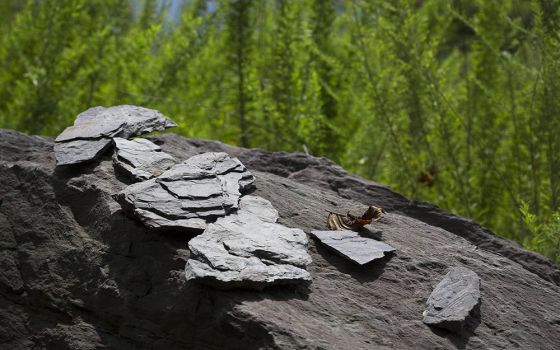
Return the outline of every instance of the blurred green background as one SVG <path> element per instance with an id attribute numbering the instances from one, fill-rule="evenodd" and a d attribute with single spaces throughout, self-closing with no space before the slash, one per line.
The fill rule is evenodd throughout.
<path id="1" fill-rule="evenodd" d="M 270 150 L 301 151 L 333 159 L 348 170 L 390 186 L 409 197 L 429 201 L 455 213 L 474 219 L 494 231 L 560 262 L 560 1 L 422 0 L 411 1 L 361 0 L 236 1 L 216 0 L 0 0 L 0 127 L 17 129 L 31 134 L 56 135 L 73 122 L 76 114 L 94 105 L 136 104 L 160 110 L 181 125 L 175 132 L 188 136 L 216 139 L 245 147 L 259 147 Z"/>

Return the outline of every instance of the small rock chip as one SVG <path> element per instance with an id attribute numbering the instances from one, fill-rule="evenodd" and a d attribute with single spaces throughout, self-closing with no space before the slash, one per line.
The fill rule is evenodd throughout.
<path id="1" fill-rule="evenodd" d="M 136 181 L 143 181 L 158 176 L 171 167 L 176 164 L 176 160 L 170 155 L 162 151 L 159 146 L 146 139 L 140 138 L 129 140 L 121 138 L 113 138 L 116 150 L 113 159 L 114 166 L 125 173 Z"/>
<path id="2" fill-rule="evenodd" d="M 423 315 L 423 322 L 427 324 L 457 332 L 461 330 L 466 320 L 473 310 L 480 303 L 480 279 L 478 275 L 470 269 L 462 267 L 453 267 L 435 288 L 429 297 L 426 303 L 426 309 Z"/>
<path id="3" fill-rule="evenodd" d="M 226 215 L 233 210 L 238 208 L 238 204 L 241 192 L 247 189 L 254 181 L 254 177 L 237 158 L 232 158 L 225 153 L 208 152 L 192 157 L 185 161 L 175 165 L 157 177 L 152 179 L 130 185 L 116 197 L 122 206 L 132 212 L 147 226 L 152 229 L 170 229 L 190 231 L 204 230 L 207 222 Z"/>
<path id="4" fill-rule="evenodd" d="M 55 140 L 55 154 L 57 165 L 65 165 L 76 164 L 96 159 L 111 145 L 111 138 L 118 137 L 126 138 L 139 135 L 157 130 L 163 130 L 177 125 L 175 123 L 156 110 L 130 105 L 123 105 L 111 107 L 97 107 L 91 108 L 79 114 L 73 125 L 65 129 Z"/>
<path id="5" fill-rule="evenodd" d="M 377 259 L 383 258 L 387 252 L 393 252 L 395 249 L 386 243 L 369 238 L 360 236 L 357 232 L 347 230 L 342 231 L 312 231 L 311 235 L 332 250 L 342 256 L 358 264 L 363 265 Z"/>
<path id="6" fill-rule="evenodd" d="M 238 213 L 218 219 L 215 223 L 209 224 L 204 233 L 190 240 L 191 259 L 187 261 L 185 271 L 187 280 L 195 280 L 221 289 L 246 288 L 260 290 L 267 286 L 282 284 L 309 283 L 311 279 L 309 272 L 305 270 L 311 259 L 307 251 L 307 237 L 301 229 L 287 227 L 277 223 L 278 213 L 267 200 L 254 196 L 243 196 L 240 201 Z"/>

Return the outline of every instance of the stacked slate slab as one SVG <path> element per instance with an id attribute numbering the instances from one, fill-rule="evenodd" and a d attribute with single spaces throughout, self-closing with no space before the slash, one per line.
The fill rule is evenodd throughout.
<path id="1" fill-rule="evenodd" d="M 54 148 L 57 165 L 72 165 L 95 160 L 108 149 L 112 146 L 112 139 L 116 137 L 127 138 L 158 130 L 159 131 L 176 126 L 175 123 L 156 110 L 130 105 L 122 105 L 110 107 L 93 107 L 79 114 L 73 125 L 67 128 L 56 138 Z"/>
<path id="2" fill-rule="evenodd" d="M 241 195 L 252 186 L 255 178 L 238 159 L 221 152 L 210 152 L 197 155 L 179 163 L 170 155 L 163 152 L 159 146 L 146 139 L 132 137 L 156 130 L 162 130 L 177 125 L 157 111 L 135 106 L 97 107 L 89 109 L 78 116 L 73 126 L 66 129 L 55 139 L 55 154 L 58 165 L 78 164 L 96 159 L 110 147 L 114 147 L 113 162 L 116 169 L 135 181 L 115 197 L 123 208 L 141 220 L 144 225 L 151 229 L 204 233 L 191 240 L 189 244 L 192 254 L 186 265 L 186 277 L 221 288 L 245 287 L 259 289 L 276 284 L 308 283 L 312 278 L 305 268 L 312 261 L 307 251 L 307 237 L 301 229 L 290 228 L 276 223 L 279 214 L 269 201 L 259 197 Z"/>
<path id="3" fill-rule="evenodd" d="M 463 267 L 453 267 L 435 288 L 429 297 L 426 303 L 426 309 L 423 315 L 423 322 L 429 325 L 449 330 L 454 332 L 458 332 L 464 327 L 465 323 L 480 302 L 480 279 L 478 275 L 470 269 Z"/>
<path id="4" fill-rule="evenodd" d="M 360 265 L 364 265 L 373 261 L 384 257 L 386 253 L 396 251 L 393 247 L 383 242 L 373 239 L 361 236 L 356 232 L 348 230 L 337 231 L 337 230 L 331 231 L 312 231 L 311 235 L 328 248 L 343 257 L 351 261 Z"/>
<path id="5" fill-rule="evenodd" d="M 155 178 L 130 185 L 116 197 L 122 206 L 132 212 L 149 228 L 154 229 L 189 231 L 200 231 L 205 229 L 208 222 L 228 214 L 238 208 L 238 204 L 241 193 L 247 190 L 253 183 L 254 177 L 237 158 L 233 158 L 222 152 L 209 152 L 194 156 L 181 163 L 175 165 Z"/>
<path id="6" fill-rule="evenodd" d="M 170 155 L 162 151 L 159 146 L 146 139 L 140 138 L 129 140 L 122 138 L 114 138 L 115 150 L 113 158 L 113 163 L 116 168 L 125 174 L 134 181 L 144 181 L 160 175 L 178 162 Z"/>
<path id="7" fill-rule="evenodd" d="M 311 280 L 311 276 L 305 268 L 312 262 L 307 250 L 308 239 L 301 229 L 287 227 L 277 223 L 278 213 L 269 201 L 257 196 L 243 196 L 240 201 L 238 212 L 219 219 L 215 223 L 209 224 L 203 233 L 190 240 L 189 245 L 191 257 L 187 262 L 185 270 L 187 280 L 194 280 L 220 289 L 245 288 L 260 290 L 267 286 L 285 284 L 308 284 Z"/>

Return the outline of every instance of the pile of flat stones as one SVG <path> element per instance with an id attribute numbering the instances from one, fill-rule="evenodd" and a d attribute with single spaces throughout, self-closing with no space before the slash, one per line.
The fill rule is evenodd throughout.
<path id="1" fill-rule="evenodd" d="M 154 131 L 159 131 L 176 126 L 174 122 L 163 116 L 160 112 L 146 108 L 128 105 L 108 107 L 93 107 L 79 114 L 73 125 L 65 129 L 55 140 L 54 148 L 57 165 L 72 165 L 90 161 L 98 158 L 108 149 L 112 146 L 114 138 L 128 138 Z"/>
<path id="2" fill-rule="evenodd" d="M 306 268 L 312 261 L 307 251 L 308 239 L 301 229 L 287 227 L 278 223 L 278 212 L 269 201 L 260 197 L 246 194 L 254 185 L 255 178 L 238 159 L 221 152 L 203 153 L 181 161 L 162 151 L 159 146 L 146 139 L 134 137 L 153 131 L 160 131 L 177 125 L 156 110 L 135 106 L 123 105 L 111 107 L 93 107 L 78 115 L 73 126 L 67 128 L 56 138 L 54 147 L 57 166 L 70 167 L 95 160 L 112 150 L 114 168 L 133 182 L 115 197 L 125 211 L 137 218 L 149 229 L 197 234 L 188 243 L 191 254 L 186 263 L 185 272 L 186 278 L 221 289 L 247 288 L 260 290 L 270 285 L 289 284 L 309 284 L 312 277 Z M 423 321 L 427 324 L 459 333 L 480 304 L 480 279 L 476 273 L 464 267 L 453 267 L 435 288 L 427 300 Z M 393 253 L 396 249 L 385 243 L 350 230 L 340 231 L 311 231 L 312 237 L 335 253 L 360 266 L 366 266 Z"/>
<path id="3" fill-rule="evenodd" d="M 205 230 L 208 222 L 227 215 L 237 209 L 241 193 L 249 189 L 255 179 L 238 159 L 229 157 L 226 153 L 209 152 L 194 156 L 181 163 L 176 164 L 156 177 L 128 186 L 117 198 L 121 205 L 136 216 L 150 229 L 158 229 L 186 231 L 200 231 Z"/>
<path id="4" fill-rule="evenodd" d="M 273 284 L 291 284 L 299 282 L 311 282 L 311 276 L 306 268 L 311 262 L 311 258 L 307 252 L 307 236 L 301 229 L 287 227 L 277 223 L 278 213 L 270 202 L 260 197 L 247 195 L 241 198 L 237 213 L 219 218 L 215 223 L 211 223 L 202 234 L 190 240 L 189 246 L 192 256 L 186 263 L 186 276 L 188 280 L 195 279 L 219 288 L 248 287 L 255 289 L 260 289 Z"/>
<path id="5" fill-rule="evenodd" d="M 73 125 L 65 130 L 55 140 L 55 155 L 58 166 L 68 167 L 95 160 L 113 149 L 113 164 L 116 170 L 134 182 L 115 196 L 125 211 L 137 218 L 147 227 L 153 230 L 181 232 L 200 234 L 189 242 L 191 256 L 185 267 L 186 278 L 224 289 L 240 287 L 258 289 L 277 284 L 308 284 L 312 277 L 306 269 L 312 260 L 307 252 L 308 236 L 300 229 L 287 227 L 277 223 L 278 213 L 269 201 L 257 196 L 243 196 L 253 185 L 255 178 L 238 159 L 220 151 L 203 153 L 181 161 L 162 151 L 159 146 L 144 138 L 132 138 L 142 134 L 175 126 L 177 125 L 157 111 L 141 107 L 124 105 L 106 108 L 100 107 L 91 108 L 79 115 Z"/>

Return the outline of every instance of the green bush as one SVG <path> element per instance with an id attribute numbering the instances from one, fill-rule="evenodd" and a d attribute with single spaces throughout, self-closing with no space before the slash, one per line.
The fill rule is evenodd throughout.
<path id="1" fill-rule="evenodd" d="M 560 263 L 560 212 L 555 212 L 545 223 L 540 223 L 536 216 L 532 213 L 531 213 L 527 204 L 523 203 L 521 208 L 521 212 L 523 216 L 523 220 L 531 234 L 525 241 L 524 244 L 527 248 L 538 252 L 549 257 L 557 263 Z"/>

